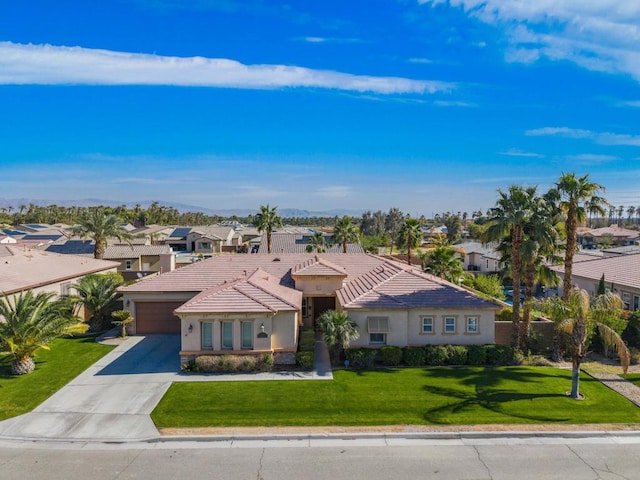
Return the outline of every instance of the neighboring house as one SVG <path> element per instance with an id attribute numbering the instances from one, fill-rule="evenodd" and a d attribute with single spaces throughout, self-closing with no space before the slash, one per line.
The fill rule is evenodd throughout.
<path id="1" fill-rule="evenodd" d="M 463 266 L 466 271 L 478 272 L 486 274 L 497 273 L 500 269 L 500 255 L 496 250 L 494 245 L 484 245 L 478 242 L 464 242 L 466 243 L 456 244 L 455 247 L 461 249 L 465 253 L 463 261 Z"/>
<path id="2" fill-rule="evenodd" d="M 62 255 L 38 250 L 2 245 L 0 249 L 0 293 L 8 295 L 16 294 L 28 290 L 33 290 L 35 294 L 42 291 L 51 292 L 57 295 L 65 295 L 70 293 L 69 287 L 87 274 L 98 273 L 115 272 L 119 263 L 72 255 Z"/>
<path id="3" fill-rule="evenodd" d="M 196 254 L 219 254 L 225 252 L 236 252 L 242 243 L 242 236 L 236 233 L 235 229 L 231 226 L 212 225 L 206 226 L 193 227 L 186 237 L 187 249 Z"/>
<path id="4" fill-rule="evenodd" d="M 621 255 L 600 258 L 594 257 L 578 262 L 574 262 L 572 270 L 572 280 L 574 285 L 593 294 L 597 293 L 600 281 L 604 274 L 606 290 L 616 293 L 620 296 L 628 310 L 640 310 L 640 253 Z M 564 265 L 551 267 L 560 277 L 564 278 Z"/>
<path id="5" fill-rule="evenodd" d="M 158 225 L 150 225 L 131 230 L 129 233 L 136 238 L 145 238 L 147 245 L 165 244 L 171 234 L 175 229 L 175 227 Z"/>
<path id="6" fill-rule="evenodd" d="M 17 240 L 14 238 L 7 235 L 0 234 L 0 244 L 13 244 L 17 243 Z"/>
<path id="7" fill-rule="evenodd" d="M 640 233 L 636 230 L 632 230 L 621 228 L 616 225 L 611 225 L 613 226 L 589 230 L 581 230 L 577 239 L 579 244 L 586 248 L 597 248 L 600 246 L 619 246 L 636 245 L 640 237 Z"/>
<path id="8" fill-rule="evenodd" d="M 271 253 L 307 253 L 306 248 L 314 232 L 304 233 L 287 233 L 278 231 L 271 234 Z M 328 245 L 325 251 L 328 253 L 342 253 L 343 249 L 342 244 L 332 244 L 333 240 L 331 235 L 324 235 Z M 268 248 L 266 234 L 262 234 L 259 245 L 252 253 L 268 253 Z M 363 254 L 364 250 L 361 244 L 347 243 L 347 254 Z"/>
<path id="9" fill-rule="evenodd" d="M 279 363 L 294 363 L 299 325 L 313 326 L 315 321 L 323 312 L 333 309 L 346 312 L 358 325 L 361 337 L 352 344 L 358 346 L 449 344 L 493 344 L 495 313 L 501 306 L 416 268 L 368 254 L 278 254 L 218 256 L 121 288 L 125 305 L 134 315 L 133 330 L 137 333 L 181 333 L 181 358 L 186 359 L 205 354 L 274 352 Z"/>

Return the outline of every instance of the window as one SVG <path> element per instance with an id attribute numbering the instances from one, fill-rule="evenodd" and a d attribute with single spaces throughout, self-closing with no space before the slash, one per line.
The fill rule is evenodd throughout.
<path id="1" fill-rule="evenodd" d="M 382 333 L 370 333 L 369 336 L 369 343 L 372 344 L 386 344 L 386 334 Z"/>
<path id="2" fill-rule="evenodd" d="M 125 269 L 127 270 L 131 270 L 132 265 L 132 261 L 130 260 L 126 260 L 125 263 Z"/>
<path id="3" fill-rule="evenodd" d="M 253 349 L 253 322 L 241 322 L 241 349 Z"/>
<path id="4" fill-rule="evenodd" d="M 636 295 L 634 295 L 633 298 L 633 309 L 634 311 L 640 309 L 640 296 Z"/>
<path id="5" fill-rule="evenodd" d="M 202 322 L 201 325 L 201 350 L 213 350 L 213 324 L 208 322 Z"/>
<path id="6" fill-rule="evenodd" d="M 467 317 L 466 322 L 466 332 L 468 333 L 475 334 L 479 332 L 478 328 L 479 324 L 478 317 Z"/>
<path id="7" fill-rule="evenodd" d="M 385 334 L 389 332 L 388 317 L 368 317 L 368 333 L 372 333 L 377 334 L 381 333 Z"/>
<path id="8" fill-rule="evenodd" d="M 625 306 L 624 308 L 627 309 L 629 309 L 630 305 L 630 294 L 627 292 L 622 292 L 622 300 Z"/>
<path id="9" fill-rule="evenodd" d="M 454 317 L 445 317 L 444 320 L 444 333 L 449 334 L 455 334 L 456 332 L 456 318 Z"/>
<path id="10" fill-rule="evenodd" d="M 211 249 L 211 243 L 209 242 L 202 242 L 201 244 L 201 248 L 204 249 Z"/>
<path id="11" fill-rule="evenodd" d="M 221 322 L 221 335 L 222 345 L 221 345 L 223 349 L 233 349 L 233 322 Z"/>
<path id="12" fill-rule="evenodd" d="M 433 317 L 423 317 L 422 320 L 422 333 L 426 334 L 430 334 L 434 333 L 434 321 Z"/>
<path id="13" fill-rule="evenodd" d="M 70 294 L 70 282 L 65 282 L 67 283 L 62 283 L 60 286 L 60 295 L 62 296 L 66 296 Z"/>

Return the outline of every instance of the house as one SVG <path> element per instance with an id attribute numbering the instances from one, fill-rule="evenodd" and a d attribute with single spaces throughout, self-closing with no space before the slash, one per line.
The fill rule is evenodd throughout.
<path id="1" fill-rule="evenodd" d="M 65 295 L 69 293 L 69 287 L 87 274 L 98 273 L 115 272 L 118 264 L 114 262 L 73 255 L 63 255 L 22 247 L 17 247 L 6 245 L 0 245 L 0 293 L 7 295 L 16 294 L 28 290 L 34 290 L 34 293 L 43 292 L 51 292 L 57 295 Z"/>
<path id="2" fill-rule="evenodd" d="M 271 233 L 271 253 L 307 253 L 306 249 L 312 236 L 314 231 L 300 233 L 278 232 Z M 343 249 L 342 245 L 333 243 L 332 235 L 324 234 L 328 246 L 325 251 L 328 253 L 342 253 Z M 360 244 L 354 243 L 347 243 L 347 253 L 352 254 L 364 254 L 364 249 Z M 268 248 L 266 234 L 263 234 L 260 240 L 259 246 L 254 253 L 268 253 Z"/>
<path id="3" fill-rule="evenodd" d="M 584 248 L 596 248 L 600 246 L 619 246 L 636 245 L 640 238 L 640 232 L 619 227 L 615 224 L 608 227 L 586 230 L 581 230 L 577 238 L 578 243 Z"/>
<path id="4" fill-rule="evenodd" d="M 435 344 L 480 344 L 493 343 L 495 313 L 501 306 L 416 268 L 373 255 L 363 254 L 308 254 L 304 253 L 217 256 L 153 278 L 146 278 L 135 284 L 121 288 L 125 306 L 134 316 L 133 331 L 138 334 L 159 333 L 181 333 L 181 356 L 183 360 L 206 354 L 234 353 L 239 354 L 273 352 L 278 363 L 293 363 L 295 359 L 299 326 L 312 327 L 316 319 L 327 310 L 345 311 L 358 325 L 360 338 L 351 345 L 378 347 L 385 345 L 401 346 Z"/>
<path id="5" fill-rule="evenodd" d="M 500 255 L 496 250 L 494 245 L 484 245 L 478 242 L 465 242 L 454 246 L 464 252 L 463 264 L 465 271 L 479 272 L 485 274 L 497 273 L 500 269 Z"/>
<path id="6" fill-rule="evenodd" d="M 619 295 L 625 304 L 626 308 L 632 310 L 640 310 L 640 253 L 634 254 L 584 258 L 578 262 L 574 262 L 572 269 L 572 281 L 574 285 L 585 290 L 590 293 L 596 294 L 601 280 L 604 275 L 606 289 Z M 560 277 L 564 279 L 564 265 L 551 267 Z"/>
<path id="7" fill-rule="evenodd" d="M 17 240 L 11 236 L 0 234 L 0 244 L 16 244 L 17 242 Z"/>

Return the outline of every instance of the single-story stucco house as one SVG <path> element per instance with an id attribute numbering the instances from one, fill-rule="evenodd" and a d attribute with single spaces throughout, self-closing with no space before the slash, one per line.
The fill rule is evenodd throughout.
<path id="1" fill-rule="evenodd" d="M 125 306 L 134 316 L 133 332 L 139 334 L 162 333 L 181 333 L 181 358 L 186 359 L 205 354 L 274 352 L 277 363 L 295 362 L 299 327 L 312 325 L 323 312 L 333 309 L 346 312 L 358 325 L 360 336 L 352 345 L 378 347 L 383 345 L 412 346 L 431 344 L 494 344 L 494 327 L 495 313 L 501 306 L 414 267 L 369 254 L 270 254 L 218 256 L 121 288 Z"/>

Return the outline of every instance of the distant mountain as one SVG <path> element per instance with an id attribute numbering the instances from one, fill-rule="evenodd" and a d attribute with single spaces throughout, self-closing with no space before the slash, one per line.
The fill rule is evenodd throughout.
<path id="1" fill-rule="evenodd" d="M 121 202 L 110 200 L 90 198 L 75 200 L 33 199 L 26 198 L 14 199 L 10 199 L 0 198 L 0 208 L 5 208 L 12 207 L 13 212 L 18 211 L 21 205 L 27 206 L 31 204 L 42 206 L 56 205 L 66 207 L 76 206 L 87 207 L 106 206 L 115 207 L 124 204 L 127 208 L 131 209 L 138 205 L 146 209 L 155 201 L 150 200 L 146 200 L 135 202 Z M 208 215 L 216 215 L 224 217 L 230 217 L 234 216 L 243 217 L 257 213 L 258 208 L 252 209 L 241 208 L 233 209 L 215 209 L 186 204 L 162 201 L 157 201 L 161 206 L 172 207 L 183 213 L 186 212 L 201 212 Z M 347 209 L 336 209 L 324 211 L 313 211 L 291 208 L 278 208 L 278 212 L 281 216 L 290 218 L 297 217 L 330 217 L 347 215 L 352 216 L 359 216 L 363 213 L 361 210 Z"/>

